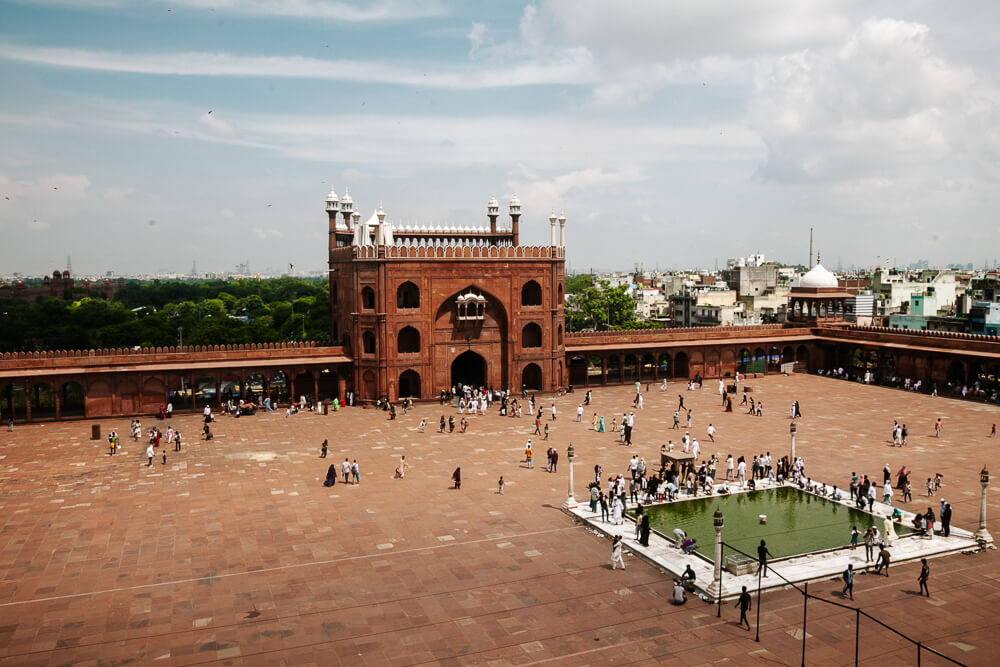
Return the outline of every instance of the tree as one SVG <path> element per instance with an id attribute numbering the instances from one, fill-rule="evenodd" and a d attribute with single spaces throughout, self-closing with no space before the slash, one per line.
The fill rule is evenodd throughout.
<path id="1" fill-rule="evenodd" d="M 586 329 L 604 330 L 615 327 L 634 320 L 635 308 L 634 302 L 625 286 L 611 287 L 607 281 L 600 281 L 599 286 L 584 287 L 568 300 L 566 318 L 568 331 L 578 331 Z"/>
<path id="2" fill-rule="evenodd" d="M 576 274 L 578 275 L 568 276 L 565 279 L 565 294 L 576 294 L 589 287 L 593 286 L 594 282 L 594 276 L 591 274 Z"/>

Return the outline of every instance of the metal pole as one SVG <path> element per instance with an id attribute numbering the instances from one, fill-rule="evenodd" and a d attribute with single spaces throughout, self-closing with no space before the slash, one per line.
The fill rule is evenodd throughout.
<path id="1" fill-rule="evenodd" d="M 762 581 L 762 568 L 758 567 L 758 587 L 757 592 L 756 615 L 756 632 L 755 641 L 759 642 L 760 611 L 760 605 Z"/>
<path id="2" fill-rule="evenodd" d="M 808 582 L 804 584 L 803 605 L 803 613 L 802 636 L 802 652 L 801 663 L 802 667 L 805 667 L 806 631 L 807 614 L 808 590 Z"/>

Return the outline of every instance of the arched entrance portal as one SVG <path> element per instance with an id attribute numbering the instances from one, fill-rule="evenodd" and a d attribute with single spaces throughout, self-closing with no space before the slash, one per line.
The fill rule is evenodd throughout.
<path id="1" fill-rule="evenodd" d="M 451 383 L 453 387 L 459 384 L 480 387 L 486 385 L 486 362 L 482 356 L 469 350 L 456 357 L 451 366 Z"/>

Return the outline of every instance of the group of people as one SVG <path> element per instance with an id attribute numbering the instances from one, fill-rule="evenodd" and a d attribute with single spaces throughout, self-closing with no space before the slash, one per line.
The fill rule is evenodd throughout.
<path id="1" fill-rule="evenodd" d="M 331 487 L 336 484 L 338 477 L 338 469 L 342 478 L 342 483 L 349 484 L 360 484 L 360 471 L 359 464 L 355 458 L 352 463 L 347 457 L 339 466 L 335 463 L 329 465 L 324 483 L 324 487 Z M 327 442 L 325 439 L 322 446 L 322 453 L 321 458 L 325 458 L 327 451 Z"/>

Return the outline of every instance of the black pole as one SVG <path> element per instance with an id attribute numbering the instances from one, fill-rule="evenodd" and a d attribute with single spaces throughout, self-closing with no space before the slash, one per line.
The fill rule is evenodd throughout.
<path id="1" fill-rule="evenodd" d="M 803 615 L 802 638 L 802 654 L 801 663 L 802 667 L 805 667 L 806 630 L 807 612 L 807 604 L 809 596 L 808 591 L 808 582 L 804 584 L 803 607 Z"/>
<path id="2" fill-rule="evenodd" d="M 916 642 L 917 650 L 917 667 L 920 667 L 921 663 L 921 644 L 920 642 Z"/>
<path id="3" fill-rule="evenodd" d="M 857 667 L 859 663 L 859 639 L 860 617 L 860 609 L 856 609 L 856 622 L 855 645 L 855 667 Z"/>
<path id="4" fill-rule="evenodd" d="M 756 610 L 756 632 L 755 641 L 759 642 L 760 611 L 760 604 L 762 580 L 762 567 L 758 567 L 758 582 Z"/>

